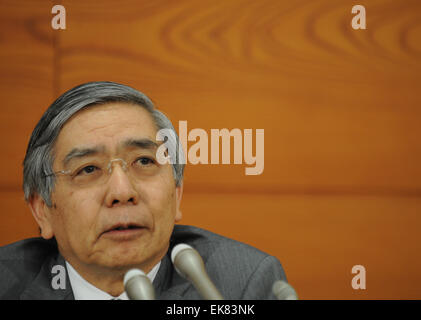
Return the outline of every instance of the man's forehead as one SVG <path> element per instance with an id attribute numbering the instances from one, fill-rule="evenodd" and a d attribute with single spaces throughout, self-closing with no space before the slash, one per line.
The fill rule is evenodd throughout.
<path id="1" fill-rule="evenodd" d="M 135 147 L 150 148 L 158 145 L 155 139 L 156 133 L 156 126 L 149 112 L 140 106 L 123 103 L 109 103 L 105 105 L 92 106 L 87 109 L 79 111 L 68 120 L 61 130 L 55 144 L 55 150 L 61 154 L 69 152 L 74 149 L 94 149 L 99 152 L 104 152 L 110 149 L 120 149 L 126 147 Z"/>

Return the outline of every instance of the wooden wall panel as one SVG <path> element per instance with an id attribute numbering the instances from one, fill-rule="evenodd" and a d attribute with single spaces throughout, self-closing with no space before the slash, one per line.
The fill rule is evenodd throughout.
<path id="1" fill-rule="evenodd" d="M 7 162 L 17 166 L 0 173 L 2 212 L 18 212 L 14 217 L 2 214 L 0 245 L 37 232 L 29 211 L 19 196 L 21 164 L 29 133 L 53 97 L 82 82 L 97 80 L 117 81 L 130 85 L 149 95 L 160 109 L 169 115 L 176 127 L 179 120 L 187 120 L 189 129 L 252 128 L 265 130 L 265 170 L 261 176 L 244 175 L 245 165 L 187 165 L 182 223 L 198 225 L 254 245 L 277 256 L 283 263 L 289 279 L 303 299 L 419 298 L 421 282 L 419 244 L 421 181 L 420 106 L 421 48 L 420 39 L 421 3 L 417 0 L 382 0 L 360 1 L 367 9 L 367 30 L 356 31 L 350 28 L 352 0 L 277 1 L 209 1 L 140 1 L 136 0 L 95 2 L 62 0 L 67 12 L 67 30 L 53 32 L 49 26 L 51 19 L 51 2 L 24 6 L 12 1 L 2 1 L 0 39 L 2 76 L 0 91 L 8 105 L 0 111 Z M 367 267 L 367 290 L 358 292 L 351 289 L 351 267 L 361 263 Z M 13 29 L 7 21 L 14 21 L 17 27 Z"/>
<path id="2" fill-rule="evenodd" d="M 2 101 L 2 107 L 0 113 L 0 134 L 2 145 L 6 146 L 0 158 L 0 183 L 0 189 L 20 189 L 22 184 L 22 164 L 30 134 L 44 111 L 52 101 L 53 95 L 53 45 L 52 30 L 50 26 L 51 13 L 51 6 L 47 1 L 30 1 L 26 5 L 13 1 L 1 1 L 0 6 L 0 89 Z"/>
<path id="3" fill-rule="evenodd" d="M 23 192 L 19 191 L 4 191 L 0 192 L 1 210 L 0 237 L 0 246 L 6 245 L 13 242 L 21 240 L 26 238 L 37 237 L 39 236 L 39 229 L 24 199 Z"/>
<path id="4" fill-rule="evenodd" d="M 354 196 L 286 195 L 280 196 L 272 195 L 212 194 L 185 194 L 182 205 L 183 219 L 181 223 L 197 225 L 255 246 L 277 257 L 285 268 L 289 282 L 295 287 L 301 299 L 415 299 L 421 296 L 420 284 L 421 280 L 419 253 L 421 249 L 419 232 L 421 225 L 419 214 L 421 207 L 421 199 L 414 197 Z M 367 280 L 367 290 L 353 291 L 351 284 L 352 277 L 351 270 L 354 265 L 365 265 Z"/>
<path id="5" fill-rule="evenodd" d="M 152 5 L 128 0 L 123 6 L 106 0 L 100 9 L 84 2 L 66 1 L 65 5 L 72 14 L 69 29 L 60 34 L 60 62 L 62 91 L 82 82 L 107 79 L 127 83 L 150 95 L 163 110 L 169 114 L 177 126 L 178 120 L 188 120 L 188 128 L 216 128 L 265 129 L 265 170 L 263 175 L 254 177 L 244 176 L 245 165 L 205 166 L 191 166 L 186 173 L 193 190 L 219 190 L 223 178 L 225 190 L 258 189 L 274 192 L 293 190 L 297 192 L 316 192 L 411 193 L 420 194 L 421 171 L 419 165 L 421 154 L 417 137 L 421 132 L 418 125 L 420 97 L 416 92 L 420 79 L 420 59 L 414 52 L 418 47 L 414 36 L 419 30 L 410 24 L 420 16 L 420 4 L 415 1 L 365 1 L 370 22 L 367 31 L 354 31 L 350 25 L 353 1 L 264 1 L 256 3 L 248 1 L 217 2 L 209 1 L 156 2 Z"/>
<path id="6" fill-rule="evenodd" d="M 23 199 L 22 184 L 22 164 L 31 132 L 44 111 L 53 100 L 53 67 L 54 63 L 53 36 L 51 25 L 51 3 L 47 1 L 6 1 L 0 1 L 0 94 L 2 104 L 0 110 L 0 136 L 2 148 L 2 154 L 0 158 L 0 221 L 0 246 L 26 237 L 37 236 L 37 227 Z"/>

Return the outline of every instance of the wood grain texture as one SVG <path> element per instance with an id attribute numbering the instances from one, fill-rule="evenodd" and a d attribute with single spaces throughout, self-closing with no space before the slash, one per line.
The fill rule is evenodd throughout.
<path id="1" fill-rule="evenodd" d="M 35 0 L 25 4 L 14 1 L 0 1 L 0 92 L 2 104 L 0 111 L 0 137 L 3 148 L 0 160 L 0 190 L 20 190 L 22 183 L 22 165 L 29 137 L 36 123 L 52 99 L 53 77 L 53 60 L 54 56 L 52 30 L 50 26 L 51 7 L 48 1 Z"/>
<path id="2" fill-rule="evenodd" d="M 419 232 L 421 225 L 419 217 L 421 202 L 419 198 L 402 198 L 371 196 L 330 196 L 264 195 L 186 194 L 183 200 L 182 210 L 184 214 L 181 223 L 197 225 L 255 246 L 277 257 L 285 268 L 288 280 L 296 289 L 301 299 L 415 299 L 420 297 L 421 269 Z M 353 290 L 351 283 L 352 277 L 351 270 L 354 265 L 364 265 L 367 273 L 367 290 Z"/>
<path id="3" fill-rule="evenodd" d="M 1 211 L 0 236 L 0 246 L 4 245 L 27 238 L 38 237 L 40 236 L 38 227 L 24 199 L 23 192 L 15 191 L 0 191 Z"/>
<path id="4" fill-rule="evenodd" d="M 416 53 L 419 47 L 416 36 L 420 32 L 417 23 L 421 10 L 418 1 L 367 1 L 368 29 L 357 31 L 350 28 L 352 1 L 206 1 L 156 2 L 152 5 L 128 0 L 123 6 L 106 1 L 98 12 L 86 3 L 67 1 L 66 5 L 72 14 L 71 27 L 60 35 L 60 57 L 62 91 L 84 81 L 108 79 L 127 83 L 150 95 L 176 124 L 181 120 L 188 120 L 189 129 L 203 128 L 210 132 L 210 128 L 263 128 L 265 132 L 265 171 L 257 177 L 244 176 L 244 165 L 208 166 L 190 166 L 185 173 L 190 184 L 186 185 L 187 190 L 218 190 L 221 181 L 225 179 L 224 190 L 235 193 L 239 188 L 245 192 L 254 192 L 255 188 L 277 193 L 293 190 L 302 193 L 334 192 L 376 194 L 421 194 L 420 146 L 417 136 L 421 133 L 418 125 L 420 97 L 417 93 L 420 81 L 420 59 Z"/>
<path id="5" fill-rule="evenodd" d="M 417 0 L 381 0 L 359 1 L 367 9 L 367 30 L 351 29 L 351 9 L 356 1 L 346 0 L 178 1 L 88 1 L 62 0 L 67 12 L 67 30 L 53 32 L 50 26 L 52 2 L 32 1 L 24 6 L 17 1 L 1 1 L 0 12 L 0 91 L 4 105 L 0 112 L 2 142 L 6 147 L 0 165 L 9 169 L 0 171 L 1 228 L 0 245 L 37 234 L 37 228 L 21 196 L 21 163 L 31 131 L 45 109 L 59 94 L 83 82 L 97 80 L 117 81 L 130 85 L 149 95 L 160 109 L 169 115 L 176 127 L 179 120 L 188 120 L 188 129 L 203 128 L 209 133 L 211 128 L 265 129 L 265 170 L 261 176 L 244 175 L 245 165 L 187 165 L 182 223 L 197 225 L 253 245 L 278 257 L 286 269 L 289 281 L 296 287 L 300 297 L 307 299 L 356 299 L 419 298 L 421 293 L 420 250 L 421 149 L 419 120 L 421 115 L 421 2 Z M 367 267 L 367 291 L 354 291 L 351 287 L 351 267 L 361 263 Z"/>

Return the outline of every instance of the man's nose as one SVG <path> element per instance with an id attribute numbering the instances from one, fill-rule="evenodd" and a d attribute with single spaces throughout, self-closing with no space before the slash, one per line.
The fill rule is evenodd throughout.
<path id="1" fill-rule="evenodd" d="M 105 201 L 107 206 L 110 207 L 126 204 L 132 204 L 134 205 L 138 203 L 138 198 L 139 196 L 135 188 L 129 175 L 130 174 L 128 170 L 125 170 L 124 166 L 117 165 L 113 165 L 110 174 L 107 184 L 107 193 Z"/>

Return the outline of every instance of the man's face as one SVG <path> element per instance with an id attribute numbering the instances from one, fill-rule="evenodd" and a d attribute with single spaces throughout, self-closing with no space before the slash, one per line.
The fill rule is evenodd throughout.
<path id="1" fill-rule="evenodd" d="M 156 127 L 149 113 L 141 107 L 122 103 L 111 103 L 106 105 L 90 107 L 75 114 L 63 127 L 55 143 L 53 172 L 83 167 L 75 177 L 58 175 L 52 197 L 52 208 L 46 208 L 46 220 L 41 227 L 45 238 L 55 235 L 62 256 L 77 268 L 90 266 L 125 269 L 136 266 L 147 272 L 165 255 L 175 222 L 181 219 L 179 208 L 182 189 L 176 188 L 171 164 L 161 165 L 156 161 L 156 147 L 144 141 L 156 142 Z M 118 160 L 111 163 L 111 173 L 101 172 L 106 178 L 99 183 L 94 181 L 87 183 L 83 179 L 90 181 L 89 175 L 97 174 L 96 164 L 120 158 L 127 160 L 127 170 L 123 169 L 122 161 Z M 133 174 L 133 165 L 141 174 Z M 140 154 L 142 159 L 134 161 L 129 160 L 135 158 Z"/>

